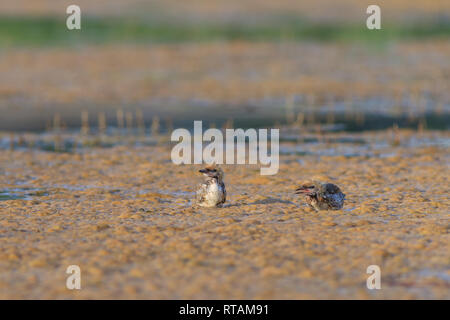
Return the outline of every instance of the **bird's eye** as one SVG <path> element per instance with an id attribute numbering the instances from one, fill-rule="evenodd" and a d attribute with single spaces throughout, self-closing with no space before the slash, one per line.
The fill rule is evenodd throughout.
<path id="1" fill-rule="evenodd" d="M 217 172 L 217 170 L 215 169 L 213 170 L 211 171 L 213 172 Z"/>

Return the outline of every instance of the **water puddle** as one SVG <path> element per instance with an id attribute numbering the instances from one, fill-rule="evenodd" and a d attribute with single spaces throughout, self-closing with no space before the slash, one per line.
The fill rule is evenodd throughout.
<path id="1" fill-rule="evenodd" d="M 92 148 L 112 148 L 112 147 L 129 145 L 137 147 L 157 145 L 157 140 L 153 137 L 149 136 L 127 135 L 129 136 L 105 135 L 102 136 L 94 134 L 85 137 L 79 136 L 79 130 L 67 131 L 64 135 L 60 135 L 49 132 L 38 134 L 24 138 L 24 135 L 16 135 L 5 137 L 0 137 L 0 149 L 7 150 L 24 150 L 31 149 L 49 152 L 64 153 L 73 153 Z"/>
<path id="2" fill-rule="evenodd" d="M 26 188 L 12 188 L 8 189 L 0 189 L 0 201 L 15 200 L 32 200 L 36 197 L 47 196 L 48 194 L 49 193 L 44 190 L 40 189 Z"/>

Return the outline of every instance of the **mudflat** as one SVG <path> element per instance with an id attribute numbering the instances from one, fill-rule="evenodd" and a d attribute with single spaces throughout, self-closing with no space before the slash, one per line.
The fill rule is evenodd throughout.
<path id="1" fill-rule="evenodd" d="M 196 185 L 200 180 L 197 166 L 175 166 L 170 160 L 171 144 L 163 141 L 154 145 L 119 145 L 106 148 L 90 146 L 71 152 L 52 152 L 29 148 L 1 151 L 0 159 L 0 298 L 113 298 L 176 299 L 221 298 L 225 299 L 370 298 L 402 299 L 425 298 L 449 298 L 449 256 L 448 132 L 400 130 L 392 142 L 392 131 L 345 133 L 321 136 L 319 142 L 298 141 L 280 143 L 280 173 L 261 177 L 258 166 L 240 165 L 223 165 L 228 198 L 224 208 L 204 209 L 191 206 Z M 346 195 L 344 210 L 314 212 L 293 192 L 300 181 L 312 177 L 337 184 Z M 66 285 L 66 267 L 77 264 L 81 269 L 81 290 L 67 290 Z M 367 266 L 375 264 L 381 267 L 381 290 L 367 290 Z"/>

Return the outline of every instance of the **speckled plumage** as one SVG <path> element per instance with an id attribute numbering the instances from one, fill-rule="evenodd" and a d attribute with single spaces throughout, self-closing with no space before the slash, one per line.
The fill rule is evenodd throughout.
<path id="1" fill-rule="evenodd" d="M 296 189 L 296 194 L 303 194 L 306 196 L 305 199 L 309 206 L 317 211 L 322 210 L 338 210 L 343 208 L 344 204 L 345 194 L 342 193 L 339 187 L 331 183 L 321 183 L 316 181 L 304 182 L 300 187 Z"/>
<path id="2" fill-rule="evenodd" d="M 205 181 L 199 185 L 196 194 L 196 205 L 203 207 L 221 207 L 226 200 L 226 191 L 225 186 L 223 182 L 223 172 L 219 167 L 211 166 L 199 171 L 206 177 Z"/>

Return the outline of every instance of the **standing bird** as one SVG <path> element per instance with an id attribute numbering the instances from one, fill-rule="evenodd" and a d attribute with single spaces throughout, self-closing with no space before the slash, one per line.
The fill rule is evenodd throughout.
<path id="1" fill-rule="evenodd" d="M 341 191 L 339 187 L 331 183 L 322 183 L 315 181 L 303 183 L 300 187 L 296 189 L 296 194 L 304 194 L 306 197 L 306 201 L 311 207 L 317 211 L 322 210 L 338 210 L 343 208 L 345 196 Z"/>
<path id="2" fill-rule="evenodd" d="M 208 166 L 205 168 L 198 171 L 206 177 L 204 182 L 201 184 L 199 186 L 196 193 L 196 201 L 198 206 L 205 207 L 221 207 L 226 200 L 226 190 L 223 181 L 224 174 L 221 168 L 214 166 Z"/>

